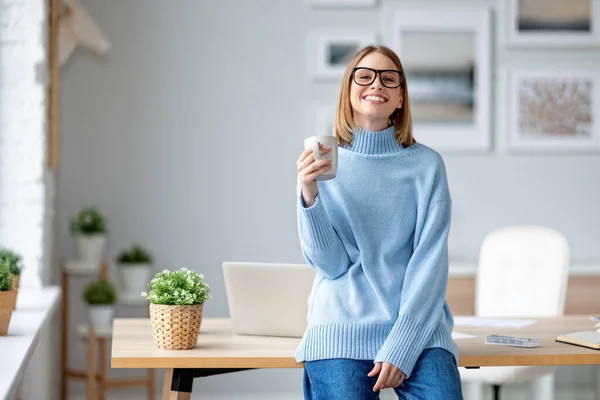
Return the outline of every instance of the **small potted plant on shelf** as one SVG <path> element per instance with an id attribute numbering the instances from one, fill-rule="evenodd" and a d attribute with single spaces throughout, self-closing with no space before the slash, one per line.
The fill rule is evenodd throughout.
<path id="1" fill-rule="evenodd" d="M 130 296 L 134 293 L 137 297 L 141 291 L 143 291 L 147 283 L 150 279 L 152 270 L 152 256 L 147 249 L 134 243 L 129 249 L 124 249 L 119 253 L 115 259 L 121 278 L 121 284 L 125 297 Z"/>
<path id="2" fill-rule="evenodd" d="M 77 254 L 80 261 L 95 263 L 100 263 L 104 257 L 107 243 L 107 238 L 106 217 L 97 207 L 92 206 L 81 209 L 76 215 L 72 217 L 70 226 L 72 234 L 76 242 Z"/>
<path id="3" fill-rule="evenodd" d="M 12 286 L 14 290 L 18 291 L 19 287 L 20 276 L 23 268 L 22 259 L 21 255 L 10 249 L 6 248 L 2 248 L 0 251 L 0 260 L 7 260 L 9 264 L 10 271 L 12 275 Z"/>
<path id="4" fill-rule="evenodd" d="M 8 260 L 4 259 L 0 259 L 0 336 L 3 336 L 7 334 L 9 327 L 16 300 L 16 291 L 12 289 L 12 275 L 10 269 L 10 264 Z"/>
<path id="5" fill-rule="evenodd" d="M 8 264 L 12 279 L 12 288 L 15 292 L 15 296 L 19 296 L 18 295 L 19 285 L 21 272 L 23 267 L 21 255 L 12 250 L 7 248 L 2 248 L 4 249 L 0 249 L 0 260 L 5 260 Z M 13 309 L 16 309 L 16 297 L 13 305 Z"/>
<path id="6" fill-rule="evenodd" d="M 115 305 L 117 298 L 116 290 L 113 284 L 105 280 L 99 280 L 88 283 L 85 287 L 83 293 L 83 298 L 88 306 L 88 315 L 89 323 L 96 329 L 109 328 L 112 324 L 112 320 L 115 313 Z"/>
<path id="7" fill-rule="evenodd" d="M 149 284 L 149 292 L 142 293 L 143 297 L 150 301 L 149 309 L 155 347 L 161 349 L 178 350 L 191 349 L 196 346 L 202 321 L 203 307 L 205 302 L 210 299 L 210 287 L 204 280 L 204 276 L 188 269 L 183 268 L 173 272 L 166 270 L 157 273 Z"/>

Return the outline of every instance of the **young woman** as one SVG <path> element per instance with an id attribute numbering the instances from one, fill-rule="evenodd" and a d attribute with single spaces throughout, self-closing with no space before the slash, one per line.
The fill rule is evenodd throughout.
<path id="1" fill-rule="evenodd" d="M 298 229 L 304 257 L 317 273 L 309 299 L 308 326 L 296 353 L 297 362 L 304 362 L 304 399 L 377 400 L 380 389 L 393 388 L 400 399 L 453 400 L 462 398 L 460 376 L 457 368 L 458 350 L 451 337 L 453 317 L 445 299 L 448 276 L 447 242 L 451 217 L 451 200 L 444 162 L 438 153 L 413 139 L 406 78 L 399 57 L 386 46 L 369 46 L 359 51 L 351 61 L 343 77 L 334 126 L 334 134 L 338 140 L 338 170 L 335 179 L 316 182 L 315 178 L 328 170 L 331 164 L 325 160 L 316 161 L 311 150 L 304 150 L 298 161 Z M 331 151 L 322 147 L 322 154 Z"/>

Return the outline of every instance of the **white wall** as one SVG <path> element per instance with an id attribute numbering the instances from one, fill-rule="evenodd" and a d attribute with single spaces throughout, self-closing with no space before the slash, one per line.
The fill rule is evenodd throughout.
<path id="1" fill-rule="evenodd" d="M 113 45 L 106 60 L 79 48 L 63 72 L 61 163 L 58 180 L 58 243 L 61 256 L 74 255 L 74 246 L 68 235 L 68 217 L 85 205 L 97 204 L 108 214 L 110 231 L 109 256 L 111 261 L 120 248 L 135 240 L 154 250 L 158 268 L 188 267 L 201 271 L 212 285 L 214 297 L 204 311 L 207 317 L 228 315 L 221 270 L 222 261 L 303 262 L 296 233 L 295 206 L 296 161 L 308 130 L 307 114 L 312 106 L 336 103 L 338 84 L 310 82 L 306 76 L 305 38 L 311 28 L 368 28 L 377 30 L 382 26 L 380 10 L 311 10 L 303 0 L 221 1 L 82 0 Z M 483 234 L 496 227 L 514 224 L 544 224 L 565 232 L 571 242 L 574 262 L 600 261 L 600 186 L 599 182 L 600 158 L 596 155 L 565 155 L 509 156 L 500 151 L 482 155 L 445 155 L 454 202 L 454 215 L 449 248 L 454 259 L 475 261 Z M 301 387 L 301 371 L 247 371 L 233 381 L 224 376 L 198 380 L 195 384 L 211 391 L 298 391 Z M 566 63 L 600 63 L 600 51 L 511 51 L 494 46 L 494 66 Z M 592 387 L 593 369 L 584 367 L 577 369 L 561 369 L 558 385 Z M 84 307 L 77 301 L 82 281 L 72 286 L 71 321 L 84 320 Z M 504 104 L 495 102 L 494 141 L 501 149 Z M 71 365 L 83 368 L 84 358 L 71 352 Z M 496 1 L 462 0 L 455 4 L 496 4 Z M 495 41 L 503 28 L 501 19 L 494 19 Z M 121 315 L 143 315 L 144 309 L 126 309 Z M 131 375 L 142 372 L 111 370 L 111 376 Z M 83 350 L 83 345 L 74 341 L 70 350 Z M 428 4 L 450 4 L 446 1 L 421 1 Z M 81 390 L 83 386 L 73 383 L 72 390 Z M 113 264 L 110 275 L 117 277 Z"/>
<path id="2" fill-rule="evenodd" d="M 46 49 L 44 41 L 44 3 L 40 1 L 4 0 L 0 5 L 2 13 L 0 28 L 0 222 L 0 246 L 8 247 L 20 253 L 26 266 L 23 272 L 23 286 L 40 286 L 39 274 L 43 267 L 44 260 L 44 227 L 46 195 L 45 177 L 46 169 L 46 85 L 44 71 L 46 64 Z"/>
<path id="3" fill-rule="evenodd" d="M 13 249 L 23 256 L 25 266 L 20 281 L 21 287 L 35 287 L 50 283 L 54 229 L 54 173 L 46 168 L 47 100 L 48 81 L 47 66 L 47 14 L 46 2 L 41 0 L 0 0 L 0 246 Z M 57 391 L 58 369 L 53 367 L 58 359 L 57 343 L 59 326 L 55 317 L 52 329 L 42 335 L 25 373 L 25 383 L 21 389 L 22 399 L 47 398 L 48 394 Z"/>

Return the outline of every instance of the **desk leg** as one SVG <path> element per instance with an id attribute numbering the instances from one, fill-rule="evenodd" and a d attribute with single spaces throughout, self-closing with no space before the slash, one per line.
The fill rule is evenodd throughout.
<path id="1" fill-rule="evenodd" d="M 147 399 L 150 400 L 155 400 L 155 371 L 153 368 L 149 368 L 148 370 L 147 368 Z"/>
<path id="2" fill-rule="evenodd" d="M 173 374 L 173 369 L 166 369 L 165 371 L 163 384 L 162 399 L 163 400 L 169 400 L 170 398 L 171 385 Z"/>
<path id="3" fill-rule="evenodd" d="M 171 386 L 171 395 L 170 400 L 190 400 L 193 385 L 193 381 L 195 376 L 194 369 L 186 368 L 174 368 L 173 371 Z"/>
<path id="4" fill-rule="evenodd" d="M 198 368 L 194 369 L 190 368 L 176 368 L 174 369 L 166 369 L 164 377 L 163 386 L 162 400 L 190 400 L 194 378 L 205 377 L 222 374 L 250 370 L 255 368 Z"/>

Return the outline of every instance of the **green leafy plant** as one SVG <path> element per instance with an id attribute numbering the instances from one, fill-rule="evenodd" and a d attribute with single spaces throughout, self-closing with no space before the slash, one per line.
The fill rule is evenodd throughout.
<path id="1" fill-rule="evenodd" d="M 76 215 L 72 217 L 70 226 L 72 234 L 73 233 L 84 235 L 97 235 L 106 233 L 106 217 L 96 206 L 90 206 L 92 207 L 87 207 L 79 211 Z"/>
<path id="2" fill-rule="evenodd" d="M 99 280 L 88 283 L 84 289 L 83 294 L 83 298 L 85 302 L 91 305 L 107 305 L 114 304 L 117 299 L 116 289 L 113 284 L 105 280 Z"/>
<path id="3" fill-rule="evenodd" d="M 22 259 L 21 255 L 10 249 L 6 248 L 2 248 L 0 251 L 0 260 L 6 260 L 9 264 L 10 273 L 14 275 L 20 275 L 22 271 L 23 267 Z"/>
<path id="4" fill-rule="evenodd" d="M 132 245 L 132 248 L 122 250 L 116 258 L 116 262 L 125 266 L 129 264 L 152 264 L 152 255 L 146 249 L 139 245 Z"/>
<path id="5" fill-rule="evenodd" d="M 168 270 L 159 271 L 148 285 L 150 289 L 148 293 L 144 292 L 141 295 L 154 304 L 167 305 L 191 305 L 202 304 L 210 299 L 210 287 L 207 283 L 203 281 L 204 277 L 203 275 L 185 268 L 181 268 L 180 270 L 172 272 Z"/>
<path id="6" fill-rule="evenodd" d="M 12 289 L 12 283 L 13 281 L 12 274 L 10 271 L 10 264 L 8 260 L 4 259 L 0 259 L 0 291 L 7 291 Z"/>

